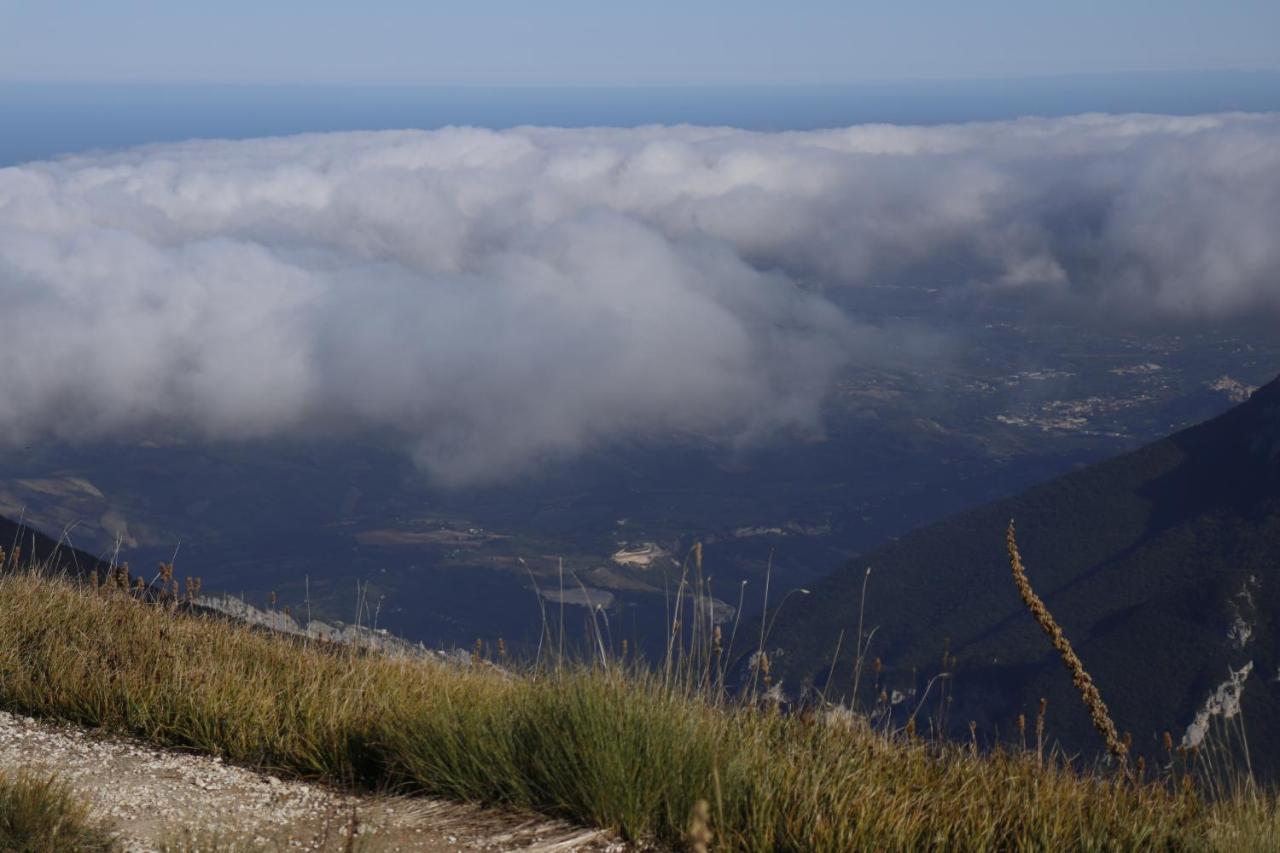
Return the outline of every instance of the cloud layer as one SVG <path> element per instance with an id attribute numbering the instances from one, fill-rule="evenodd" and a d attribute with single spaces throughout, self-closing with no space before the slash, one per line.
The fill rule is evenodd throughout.
<path id="1" fill-rule="evenodd" d="M 434 475 L 452 483 L 499 477 L 545 459 L 616 440 L 696 433 L 734 442 L 789 429 L 814 430 L 828 380 L 873 337 L 812 288 L 904 281 L 1023 295 L 1100 314 L 1218 320 L 1280 313 L 1280 119 L 1256 116 L 1084 117 L 925 128 L 862 126 L 843 130 L 766 134 L 707 128 L 386 132 L 157 146 L 0 169 L 0 438 L 127 436 L 151 428 L 219 439 L 367 428 L 400 433 Z"/>

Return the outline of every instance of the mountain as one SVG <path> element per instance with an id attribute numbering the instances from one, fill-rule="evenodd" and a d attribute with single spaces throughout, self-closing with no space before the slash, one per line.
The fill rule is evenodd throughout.
<path id="1" fill-rule="evenodd" d="M 96 568 L 101 574 L 107 567 L 101 560 L 46 535 L 22 523 L 0 516 L 0 549 L 6 557 L 0 563 L 0 571 L 16 565 L 38 564 L 54 572 L 66 572 L 75 576 L 87 576 L 88 570 Z"/>
<path id="2" fill-rule="evenodd" d="M 903 697 L 898 715 L 922 702 L 926 711 L 944 705 L 946 729 L 967 733 L 971 719 L 990 737 L 1011 737 L 1019 713 L 1033 719 L 1042 696 L 1048 699 L 1048 732 L 1070 750 L 1093 753 L 1100 747 L 1066 673 L 1034 619 L 1023 607 L 1010 575 L 1003 533 L 1013 518 L 1030 581 L 1065 630 L 1108 704 L 1119 729 L 1133 734 L 1135 751 L 1157 754 L 1163 731 L 1197 741 L 1196 714 L 1216 705 L 1232 711 L 1233 681 L 1243 683 L 1243 714 L 1254 766 L 1269 775 L 1280 769 L 1280 741 L 1258 736 L 1280 722 L 1280 378 L 1224 414 L 1133 452 L 1083 468 L 1017 495 L 931 524 L 852 561 L 803 597 L 793 597 L 778 613 L 768 640 L 775 672 L 792 692 L 805 681 L 827 689 L 827 696 L 849 695 L 862 583 L 869 566 L 864 629 L 876 629 L 868 656 L 884 661 L 879 687 Z M 950 676 L 935 683 L 928 697 L 922 693 L 946 656 Z M 833 667 L 832 653 L 843 630 L 843 650 Z"/>

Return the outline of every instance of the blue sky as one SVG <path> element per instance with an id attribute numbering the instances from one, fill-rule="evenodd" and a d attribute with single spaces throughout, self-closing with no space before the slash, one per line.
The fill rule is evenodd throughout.
<path id="1" fill-rule="evenodd" d="M 664 85 L 841 83 L 911 79 L 1010 77 L 1104 72 L 1280 68 L 1280 3 L 1275 0 L 1074 0 L 898 0 L 894 2 L 715 0 L 654 0 L 628 4 L 585 0 L 469 0 L 336 2 L 332 0 L 200 0 L 0 0 L 0 79 L 14 82 L 317 83 L 435 85 Z"/>

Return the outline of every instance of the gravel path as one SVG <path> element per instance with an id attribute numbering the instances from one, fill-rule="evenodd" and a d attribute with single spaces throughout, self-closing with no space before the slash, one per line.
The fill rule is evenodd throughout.
<path id="1" fill-rule="evenodd" d="M 89 802 L 95 815 L 108 818 L 118 828 L 126 851 L 167 851 L 353 850 L 371 853 L 410 851 L 522 850 L 555 853 L 562 851 L 620 851 L 627 849 L 604 833 L 531 816 L 496 812 L 437 799 L 363 796 L 344 793 L 321 786 L 279 778 L 225 763 L 219 758 L 160 749 L 147 744 L 0 712 L 0 770 L 54 773 Z M 355 844 L 348 841 L 353 825 L 357 831 Z"/>

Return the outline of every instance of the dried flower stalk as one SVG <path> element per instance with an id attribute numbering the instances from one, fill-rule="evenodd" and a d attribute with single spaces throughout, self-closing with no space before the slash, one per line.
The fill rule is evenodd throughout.
<path id="1" fill-rule="evenodd" d="M 1121 739 L 1100 694 L 1076 653 L 1047 608 L 1031 587 L 1016 544 L 1015 527 L 1012 520 L 1008 527 L 1006 540 L 1014 581 L 1025 604 L 1050 639 L 1071 674 L 1073 682 L 1090 713 L 1095 728 L 1105 740 L 1108 750 L 1122 768 L 1127 768 L 1128 747 Z"/>

